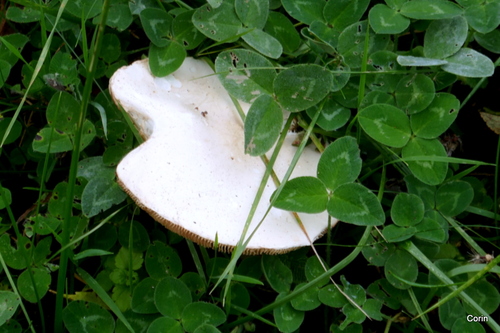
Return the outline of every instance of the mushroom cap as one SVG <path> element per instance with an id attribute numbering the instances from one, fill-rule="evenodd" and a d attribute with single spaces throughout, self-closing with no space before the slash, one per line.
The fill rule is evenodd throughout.
<path id="1" fill-rule="evenodd" d="M 244 154 L 244 139 L 243 124 L 230 97 L 210 67 L 204 61 L 187 58 L 179 69 L 168 77 L 158 78 L 151 74 L 147 60 L 141 60 L 117 70 L 110 80 L 110 92 L 114 101 L 128 113 L 138 129 L 145 142 L 126 155 L 117 167 L 118 182 L 139 206 L 167 228 L 203 246 L 212 247 L 217 236 L 220 251 L 231 251 L 238 242 L 266 167 L 261 159 Z M 284 253 L 310 244 L 291 212 L 272 208 L 270 212 L 245 249 L 246 254 L 273 254 Z M 299 214 L 311 240 L 315 240 L 327 230 L 329 216 L 324 212 L 319 214 Z M 306 176 L 315 176 L 320 154 L 312 148 L 306 147 L 291 177 Z M 296 133 L 289 133 L 273 168 L 280 180 L 285 173 L 297 148 L 291 145 L 296 138 Z M 247 235 L 251 233 L 264 215 L 276 186 L 270 178 L 266 186 Z M 244 111 L 248 111 L 249 105 L 242 103 Z"/>

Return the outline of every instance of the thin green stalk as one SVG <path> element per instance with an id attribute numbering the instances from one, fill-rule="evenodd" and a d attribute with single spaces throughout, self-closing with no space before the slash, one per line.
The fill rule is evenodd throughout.
<path id="1" fill-rule="evenodd" d="M 278 301 L 272 303 L 253 313 L 257 315 L 262 315 L 269 312 L 278 307 L 283 305 L 309 289 L 310 288 L 315 286 L 322 280 L 335 274 L 351 263 L 360 253 L 368 240 L 373 226 L 367 226 L 363 234 L 354 250 L 341 261 L 331 268 L 306 284 L 301 287 L 296 289 L 289 294 L 285 296 Z M 243 317 L 227 325 L 228 328 L 234 327 L 251 320 L 251 317 Z"/>
<path id="2" fill-rule="evenodd" d="M 221 283 L 224 278 L 228 275 L 232 275 L 238 258 L 242 255 L 246 246 L 245 240 L 246 234 L 255 214 L 256 210 L 266 186 L 268 180 L 271 174 L 275 162 L 286 137 L 287 131 L 291 123 L 290 117 L 282 131 L 270 160 L 266 167 L 265 171 L 253 202 L 239 241 L 232 253 L 231 261 L 224 271 L 212 290 L 213 291 L 217 285 Z M 229 288 L 230 280 L 228 277 L 226 284 L 225 294 Z"/>
<path id="3" fill-rule="evenodd" d="M 89 102 L 95 73 L 97 66 L 98 58 L 102 44 L 110 0 L 105 0 L 102 7 L 101 17 L 101 21 L 98 26 L 98 32 L 95 40 L 90 63 L 87 67 L 87 73 L 86 80 L 83 91 L 83 95 L 78 122 L 78 128 L 75 136 L 74 147 L 71 160 L 70 172 L 68 179 L 68 186 L 66 196 L 68 203 L 65 208 L 62 230 L 62 246 L 65 246 L 69 241 L 69 223 L 72 216 L 72 204 L 76 179 L 77 169 L 80 153 L 80 145 L 83 132 L 83 124 L 86 118 L 87 107 Z M 56 304 L 54 327 L 55 332 L 63 332 L 62 312 L 65 281 L 68 263 L 69 251 L 65 250 L 61 254 L 57 285 Z M 60 5 L 63 9 L 67 1 Z"/>
<path id="4" fill-rule="evenodd" d="M 413 288 L 409 288 L 408 291 L 409 294 L 414 306 L 421 317 L 420 317 L 424 325 L 429 332 L 431 332 L 433 331 L 428 321 L 428 320 L 427 316 L 423 315 L 422 317 L 422 310 L 419 302 L 414 292 Z"/>
<path id="5" fill-rule="evenodd" d="M 453 218 L 441 214 L 442 217 L 447 220 L 450 224 L 462 237 L 471 247 L 472 249 L 478 253 L 483 256 L 487 253 L 475 242 L 473 238 L 466 233 L 458 224 Z"/>
<path id="6" fill-rule="evenodd" d="M 38 76 L 43 65 L 47 57 L 51 42 L 57 25 L 63 13 L 68 0 L 63 0 L 61 4 L 57 13 L 56 20 L 48 38 L 43 48 L 34 70 L 34 71 L 27 88 L 17 108 L 15 113 L 10 122 L 0 143 L 0 148 L 2 147 L 6 139 L 10 133 L 19 114 L 25 102 L 33 84 Z M 29 3 L 27 6 L 30 7 Z"/>
<path id="7" fill-rule="evenodd" d="M 127 329 L 131 332 L 134 333 L 135 331 L 125 317 L 116 304 L 108 294 L 102 287 L 91 275 L 81 268 L 77 268 L 77 273 L 85 280 L 86 284 L 90 286 L 96 293 L 99 297 L 122 322 Z"/>
<path id="8" fill-rule="evenodd" d="M 192 241 L 186 239 L 187 244 L 194 262 L 197 270 L 204 283 L 205 287 L 208 284 L 207 279 L 201 261 L 194 245 Z"/>
<path id="9" fill-rule="evenodd" d="M 0 262 L 7 278 L 8 279 L 10 284 L 13 291 L 17 296 L 19 300 L 19 304 L 21 308 L 28 323 L 30 330 L 34 333 L 35 333 L 35 330 L 33 326 L 32 322 L 26 309 L 24 305 L 22 296 L 19 293 L 15 284 L 14 280 L 13 280 L 7 265 L 6 264 L 4 260 L 1 251 L 0 253 Z"/>
<path id="10" fill-rule="evenodd" d="M 404 249 L 412 255 L 432 273 L 444 283 L 450 285 L 455 283 L 451 279 L 428 259 L 426 255 L 421 252 L 411 241 L 407 241 L 402 244 Z M 453 285 L 449 287 L 453 291 L 445 298 L 450 299 L 453 297 L 459 297 L 479 314 L 484 316 L 488 316 L 484 309 L 475 302 L 464 290 L 468 285 L 464 287 L 464 284 L 459 288 Z M 500 256 L 498 256 L 480 272 L 474 276 L 478 278 L 471 282 L 472 283 L 481 277 L 492 268 L 492 267 L 500 262 Z M 495 332 L 500 332 L 500 327 L 496 321 L 490 316 L 487 323 Z M 424 314 L 436 307 L 435 306 L 422 313 Z M 439 304 L 443 304 L 441 301 Z"/>

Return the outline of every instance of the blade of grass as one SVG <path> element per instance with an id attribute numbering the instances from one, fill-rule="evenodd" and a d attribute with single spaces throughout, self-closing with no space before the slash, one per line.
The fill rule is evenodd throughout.
<path id="1" fill-rule="evenodd" d="M 0 148 L 2 147 L 5 141 L 10 133 L 19 114 L 26 100 L 30 90 L 38 75 L 47 57 L 50 47 L 52 39 L 58 23 L 63 13 L 68 0 L 63 0 L 61 4 L 57 13 L 56 20 L 48 38 L 42 49 L 41 53 L 36 65 L 32 76 L 24 94 L 17 108 L 15 113 L 10 122 L 0 143 Z"/>
<path id="2" fill-rule="evenodd" d="M 204 283 L 205 286 L 207 286 L 207 279 L 201 261 L 194 245 L 192 241 L 186 239 L 187 244 L 194 262 L 197 270 Z"/>
<path id="3" fill-rule="evenodd" d="M 429 332 L 433 332 L 433 331 L 428 321 L 428 320 L 427 316 L 423 315 L 421 307 L 419 302 L 414 292 L 413 288 L 409 288 L 408 291 L 409 294 L 414 306 L 422 321 L 424 325 Z"/>
<path id="4" fill-rule="evenodd" d="M 402 243 L 403 248 L 416 258 L 422 264 L 429 270 L 429 272 L 435 275 L 445 284 L 453 284 L 454 282 L 422 253 L 412 242 L 408 241 Z M 488 316 L 484 309 L 477 304 L 464 290 L 468 285 L 460 287 L 452 286 L 451 285 L 452 293 L 446 297 L 448 301 L 453 297 L 459 297 L 481 315 Z M 475 275 L 477 276 L 481 273 L 481 277 L 495 265 L 500 262 L 500 256 L 499 256 L 484 268 L 486 269 Z M 500 327 L 496 321 L 490 316 L 487 324 L 496 332 L 500 332 Z M 426 310 L 423 314 L 427 313 L 430 310 Z M 441 301 L 438 306 L 443 304 Z M 434 306 L 430 308 L 436 308 Z M 475 280 L 470 283 L 473 283 Z M 419 318 L 417 317 L 413 319 Z"/>
<path id="5" fill-rule="evenodd" d="M 87 67 L 86 81 L 83 90 L 81 108 L 79 113 L 77 131 L 75 137 L 73 152 L 71 157 L 71 161 L 66 198 L 68 198 L 68 202 L 65 208 L 62 230 L 62 246 L 65 246 L 69 241 L 69 232 L 68 228 L 69 222 L 72 216 L 72 200 L 74 193 L 78 163 L 80 155 L 80 145 L 83 132 L 83 124 L 86 118 L 86 113 L 92 91 L 93 81 L 96 69 L 105 29 L 110 0 L 104 0 L 102 7 L 101 20 L 97 28 L 97 33 L 91 44 L 92 45 L 90 62 Z M 54 331 L 63 333 L 62 313 L 64 290 L 69 255 L 68 250 L 64 250 L 61 254 L 57 285 L 57 291 L 55 308 Z M 66 4 L 67 0 L 60 5 L 62 10 Z"/>
<path id="6" fill-rule="evenodd" d="M 134 330 L 123 314 L 115 303 L 107 293 L 95 279 L 91 275 L 81 268 L 77 268 L 77 272 L 83 279 L 90 288 L 92 288 L 101 299 L 109 308 L 122 322 L 129 331 L 133 333 L 135 332 Z"/>
<path id="7" fill-rule="evenodd" d="M 1 251 L 0 254 L 0 262 L 7 278 L 11 286 L 12 290 L 17 296 L 20 302 L 19 304 L 27 321 L 29 327 L 31 331 L 31 332 L 35 333 L 36 332 L 33 326 L 32 322 L 26 309 L 24 305 L 22 297 L 19 293 L 17 289 L 14 281 L 6 264 L 4 260 Z"/>

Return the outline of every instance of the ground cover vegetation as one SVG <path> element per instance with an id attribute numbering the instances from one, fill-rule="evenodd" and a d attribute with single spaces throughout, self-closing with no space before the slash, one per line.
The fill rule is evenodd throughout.
<path id="1" fill-rule="evenodd" d="M 498 169 L 498 105 L 486 103 L 498 95 L 498 80 L 494 75 L 500 51 L 500 1 L 475 0 L 348 0 L 210 0 L 206 1 L 136 0 L 2 0 L 0 28 L 0 332 L 309 332 L 320 324 L 324 332 L 442 331 L 461 332 L 500 332 L 498 320 L 499 288 Z M 304 134 L 297 148 L 297 157 L 307 143 L 323 154 L 317 166 L 317 177 L 283 178 L 270 204 L 281 209 L 309 213 L 325 212 L 341 222 L 314 244 L 318 257 L 310 246 L 279 256 L 242 256 L 243 242 L 230 255 L 198 246 L 163 228 L 135 205 L 116 183 L 115 168 L 123 156 L 143 141 L 126 115 L 113 104 L 107 89 L 109 77 L 120 67 L 147 56 L 152 74 L 162 77 L 174 72 L 188 56 L 203 59 L 213 66 L 226 90 L 237 99 L 252 104 L 245 122 L 245 142 L 240 148 L 256 158 L 273 148 L 281 133 L 291 125 Z"/>

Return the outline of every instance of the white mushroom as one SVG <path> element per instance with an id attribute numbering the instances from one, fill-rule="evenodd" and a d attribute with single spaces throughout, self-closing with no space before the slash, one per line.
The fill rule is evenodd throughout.
<path id="1" fill-rule="evenodd" d="M 118 165 L 117 172 L 119 183 L 141 208 L 169 229 L 203 246 L 213 246 L 217 234 L 220 251 L 230 251 L 237 244 L 265 169 L 262 159 L 244 154 L 243 124 L 231 99 L 211 69 L 205 62 L 188 58 L 176 72 L 164 78 L 153 77 L 146 60 L 138 61 L 117 71 L 110 80 L 110 92 L 116 104 L 120 106 L 129 114 L 145 141 L 126 156 Z M 250 254 L 266 253 L 271 254 L 283 253 L 310 244 L 291 213 L 273 208 L 250 242 L 245 253 Z M 326 232 L 328 217 L 326 212 L 321 214 L 301 214 L 301 218 L 309 236 L 313 241 Z M 310 148 L 306 148 L 291 177 L 315 175 L 320 154 Z M 297 135 L 290 132 L 276 162 L 274 169 L 279 178 L 284 175 L 296 150 L 291 144 Z M 270 197 L 276 187 L 270 179 L 249 230 L 249 235 L 263 215 L 269 204 Z M 250 105 L 242 105 L 246 113 Z"/>

